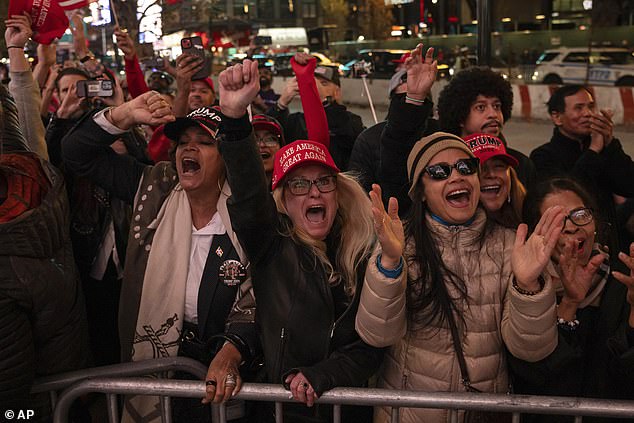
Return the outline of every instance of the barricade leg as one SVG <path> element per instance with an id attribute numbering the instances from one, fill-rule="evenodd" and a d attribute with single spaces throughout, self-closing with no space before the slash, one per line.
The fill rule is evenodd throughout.
<path id="1" fill-rule="evenodd" d="M 342 409 L 341 411 L 341 406 L 340 404 L 336 404 L 334 405 L 333 406 L 333 423 L 341 423 L 341 419 L 342 419 L 341 415 Z"/>
<path id="2" fill-rule="evenodd" d="M 283 404 L 280 402 L 276 402 L 275 405 L 275 419 L 276 423 L 283 423 Z"/>
<path id="3" fill-rule="evenodd" d="M 391 412 L 391 423 L 398 423 L 399 421 L 399 419 L 400 409 L 396 407 L 392 407 Z"/>
<path id="4" fill-rule="evenodd" d="M 111 423 L 117 423 L 119 420 L 119 416 L 117 400 L 117 394 L 106 394 L 107 405 L 108 421 Z"/>

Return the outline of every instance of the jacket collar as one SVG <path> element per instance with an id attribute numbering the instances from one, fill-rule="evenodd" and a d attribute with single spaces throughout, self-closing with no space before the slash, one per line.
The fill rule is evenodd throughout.
<path id="1" fill-rule="evenodd" d="M 556 144 L 560 145 L 568 150 L 571 150 L 579 154 L 588 147 L 590 140 L 590 136 L 584 139 L 581 144 L 577 140 L 569 138 L 562 133 L 561 132 L 558 127 L 555 127 L 553 131 L 553 136 L 551 141 Z"/>
<path id="2" fill-rule="evenodd" d="M 485 211 L 478 207 L 470 225 L 446 225 L 434 219 L 430 213 L 426 214 L 427 225 L 430 229 L 435 237 L 439 239 L 443 244 L 447 244 L 455 246 L 469 246 L 478 243 L 485 229 L 487 219 Z"/>

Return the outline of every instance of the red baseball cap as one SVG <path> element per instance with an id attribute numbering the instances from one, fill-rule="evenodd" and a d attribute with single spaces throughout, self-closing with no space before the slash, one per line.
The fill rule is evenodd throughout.
<path id="1" fill-rule="evenodd" d="M 306 140 L 298 140 L 283 147 L 275 153 L 275 158 L 272 179 L 272 189 L 274 190 L 289 172 L 294 169 L 309 164 L 318 164 L 328 168 L 338 173 L 340 172 L 326 147 L 322 144 L 314 141 Z"/>
<path id="2" fill-rule="evenodd" d="M 411 56 L 411 52 L 407 52 L 407 53 L 402 54 L 400 58 L 398 59 L 392 60 L 393 63 L 398 63 L 400 64 L 405 63 L 406 59 L 410 57 Z"/>
<path id="3" fill-rule="evenodd" d="M 209 86 L 211 90 L 215 92 L 215 89 L 213 81 L 210 77 L 206 77 L 206 78 L 199 80 L 205 83 Z"/>
<path id="4" fill-rule="evenodd" d="M 498 137 L 483 133 L 475 133 L 464 138 L 465 142 L 476 157 L 480 159 L 480 163 L 484 163 L 491 158 L 499 158 L 515 168 L 519 163 L 517 159 L 507 153 L 504 143 Z"/>
<path id="5" fill-rule="evenodd" d="M 279 144 L 281 147 L 285 144 L 283 132 L 281 125 L 276 119 L 270 116 L 262 114 L 258 114 L 253 117 L 251 122 L 254 130 L 264 130 L 270 132 L 278 138 Z"/>

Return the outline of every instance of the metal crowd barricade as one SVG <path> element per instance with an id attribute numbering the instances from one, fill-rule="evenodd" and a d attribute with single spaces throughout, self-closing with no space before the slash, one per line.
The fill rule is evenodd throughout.
<path id="1" fill-rule="evenodd" d="M 81 381 L 109 377 L 130 377 L 156 374 L 166 379 L 169 371 L 179 371 L 190 374 L 204 381 L 208 369 L 195 359 L 183 357 L 167 357 L 162 358 L 84 369 L 40 378 L 36 380 L 31 390 L 32 393 L 42 393 L 49 392 L 52 408 L 56 409 L 57 392 Z M 110 423 L 118 421 L 118 408 L 115 394 L 107 394 L 107 410 Z M 163 421 L 167 423 L 171 422 L 171 406 L 169 398 L 166 396 L 161 398 Z M 219 414 L 219 407 L 215 407 L 215 412 L 211 414 Z"/>
<path id="2" fill-rule="evenodd" d="M 359 388 L 336 388 L 323 394 L 316 403 L 334 405 L 334 423 L 341 423 L 341 405 L 391 406 L 392 410 L 391 421 L 395 423 L 399 422 L 399 409 L 404 408 L 438 408 L 451 410 L 452 422 L 458 422 L 457 410 L 474 410 L 508 412 L 513 413 L 513 422 L 519 422 L 520 413 L 567 415 L 575 417 L 575 423 L 582 423 L 582 416 L 590 416 L 614 418 L 632 418 L 634 414 L 634 401 L 517 395 L 469 393 L 407 391 Z M 60 395 L 54 414 L 54 423 L 66 423 L 70 406 L 77 397 L 88 393 L 97 392 L 111 395 L 128 394 L 146 394 L 175 397 L 192 397 L 203 398 L 205 391 L 204 382 L 196 381 L 166 380 L 152 380 L 145 378 L 102 378 L 81 381 L 70 387 Z M 275 402 L 276 414 L 276 423 L 282 423 L 282 403 L 294 401 L 289 398 L 289 392 L 279 385 L 263 384 L 245 384 L 236 398 L 244 400 Z M 224 407 L 220 406 L 219 420 L 213 419 L 214 423 L 226 423 Z"/>

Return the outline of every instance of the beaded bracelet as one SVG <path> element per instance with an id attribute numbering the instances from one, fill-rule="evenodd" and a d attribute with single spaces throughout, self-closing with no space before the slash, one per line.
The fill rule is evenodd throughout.
<path id="1" fill-rule="evenodd" d="M 392 279 L 397 278 L 401 274 L 403 267 L 403 261 L 402 257 L 400 258 L 398 266 L 394 269 L 386 269 L 382 266 L 380 261 L 381 257 L 381 253 L 377 257 L 376 264 L 379 271 L 381 273 L 385 276 Z"/>
<path id="2" fill-rule="evenodd" d="M 579 325 L 580 324 L 579 320 L 575 318 L 571 321 L 568 321 L 560 317 L 557 318 L 557 323 L 558 327 L 569 332 L 575 331 Z"/>
<path id="3" fill-rule="evenodd" d="M 530 291 L 522 288 L 518 285 L 515 277 L 513 277 L 512 285 L 515 290 L 521 294 L 531 296 L 535 295 L 539 293 L 543 290 L 545 284 L 545 280 L 541 274 L 538 278 L 538 281 L 540 285 L 539 289 L 535 291 Z"/>
<path id="4" fill-rule="evenodd" d="M 422 104 L 426 102 L 427 100 L 426 98 L 422 100 L 418 99 L 415 99 L 410 97 L 406 95 L 405 99 L 409 101 L 411 101 L 415 103 Z"/>

